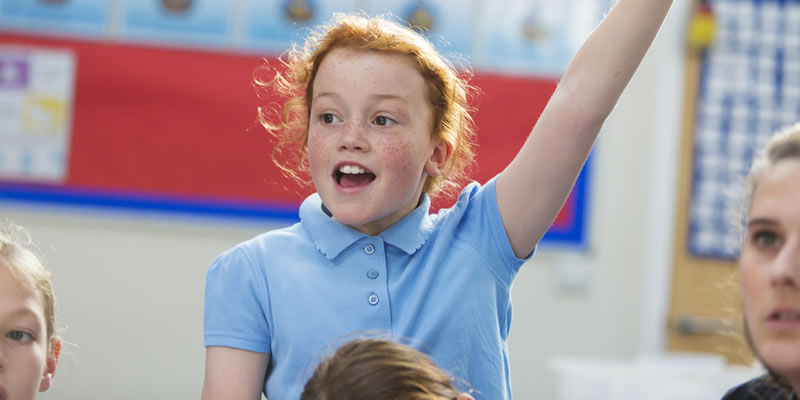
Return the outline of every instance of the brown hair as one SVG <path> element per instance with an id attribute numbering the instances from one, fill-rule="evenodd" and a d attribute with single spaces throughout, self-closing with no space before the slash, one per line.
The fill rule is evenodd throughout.
<path id="1" fill-rule="evenodd" d="M 453 379 L 435 365 L 429 357 L 411 347 L 388 340 L 378 339 L 357 339 L 340 346 L 333 355 L 322 360 L 306 384 L 300 400 L 332 400 L 337 399 L 360 400 L 433 400 L 456 399 L 459 393 L 452 383 Z"/>
<path id="2" fill-rule="evenodd" d="M 34 250 L 34 246 L 30 236 L 23 228 L 9 222 L 0 222 L 0 268 L 7 268 L 20 284 L 38 292 L 41 297 L 46 325 L 48 347 L 55 334 L 55 305 L 56 301 L 52 281 L 51 273 L 45 268 L 41 259 Z"/>
<path id="3" fill-rule="evenodd" d="M 468 94 L 475 89 L 463 77 L 459 76 L 453 64 L 440 55 L 429 41 L 413 30 L 383 16 L 371 18 L 362 15 L 335 13 L 329 22 L 311 30 L 302 47 L 293 45 L 287 53 L 288 61 L 280 60 L 286 70 L 278 71 L 265 65 L 258 69 L 255 81 L 256 86 L 263 89 L 271 89 L 287 99 L 283 105 L 279 123 L 272 123 L 269 114 L 276 111 L 259 107 L 259 121 L 277 140 L 273 153 L 273 162 L 290 178 L 303 183 L 298 173 L 305 173 L 309 171 L 306 149 L 309 115 L 313 93 L 314 78 L 323 59 L 333 48 L 345 48 L 357 50 L 372 50 L 405 55 L 414 60 L 419 72 L 428 86 L 428 99 L 433 111 L 433 127 L 432 136 L 442 138 L 452 148 L 452 154 L 441 175 L 428 177 L 422 190 L 432 196 L 442 190 L 449 192 L 457 188 L 474 156 L 473 150 L 475 131 L 473 121 L 469 113 Z M 274 77 L 267 79 L 258 78 L 261 72 L 274 72 Z"/>

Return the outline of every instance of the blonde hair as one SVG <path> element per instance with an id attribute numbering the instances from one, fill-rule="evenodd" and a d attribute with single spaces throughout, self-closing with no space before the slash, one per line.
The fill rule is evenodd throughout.
<path id="1" fill-rule="evenodd" d="M 433 112 L 433 127 L 432 136 L 441 138 L 452 148 L 452 154 L 440 175 L 428 177 L 422 190 L 432 196 L 440 191 L 453 192 L 465 177 L 467 167 L 475 157 L 473 151 L 475 132 L 474 123 L 469 113 L 468 97 L 473 88 L 457 72 L 453 64 L 440 55 L 429 41 L 418 33 L 391 20 L 384 16 L 371 18 L 362 15 L 335 13 L 329 22 L 311 30 L 302 47 L 293 44 L 287 54 L 288 60 L 280 60 L 285 67 L 285 71 L 277 71 L 265 65 L 258 69 L 255 82 L 257 87 L 273 90 L 288 100 L 283 104 L 279 123 L 272 123 L 269 115 L 272 110 L 259 107 L 259 122 L 278 140 L 272 153 L 274 163 L 289 177 L 301 183 L 306 182 L 298 175 L 309 171 L 306 148 L 314 79 L 322 61 L 329 52 L 337 47 L 357 50 L 371 50 L 405 55 L 414 60 L 419 72 L 428 86 L 428 99 Z M 260 72 L 275 72 L 271 80 L 258 78 Z"/>
<path id="2" fill-rule="evenodd" d="M 789 159 L 800 159 L 800 123 L 796 123 L 777 132 L 769 141 L 763 150 L 757 156 L 754 160 L 747 178 L 742 205 L 742 222 L 747 218 L 752 201 L 752 197 L 762 177 L 777 164 L 782 161 Z"/>
<path id="3" fill-rule="evenodd" d="M 299 400 L 332 400 L 336 399 L 363 400 L 383 399 L 388 400 L 433 400 L 456 399 L 459 393 L 453 384 L 453 378 L 436 366 L 428 356 L 408 346 L 384 339 L 362 338 L 350 341 L 338 348 L 334 354 L 322 360 L 315 370 L 313 375 L 307 382 Z"/>
<path id="4" fill-rule="evenodd" d="M 752 203 L 752 197 L 764 175 L 782 161 L 794 159 L 800 160 L 800 123 L 787 127 L 775 133 L 760 153 L 756 156 L 746 179 L 744 194 L 742 198 L 741 217 L 742 226 L 740 230 L 743 241 L 746 223 Z M 778 391 L 788 398 L 792 392 L 792 388 L 786 378 L 777 373 L 764 363 L 768 373 L 761 381 L 763 388 Z M 745 322 L 743 326 L 744 330 L 743 334 L 749 346 L 756 356 L 760 357 Z"/>
<path id="5" fill-rule="evenodd" d="M 5 267 L 19 283 L 26 286 L 31 290 L 35 290 L 41 297 L 46 325 L 46 337 L 48 346 L 55 334 L 55 307 L 56 301 L 52 281 L 52 274 L 45 268 L 41 259 L 37 254 L 30 236 L 23 228 L 7 221 L 5 222 L 0 221 L 0 268 Z"/>

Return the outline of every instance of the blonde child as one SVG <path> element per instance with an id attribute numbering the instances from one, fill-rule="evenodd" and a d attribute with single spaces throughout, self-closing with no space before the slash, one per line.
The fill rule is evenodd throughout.
<path id="1" fill-rule="evenodd" d="M 437 367 L 429 357 L 411 347 L 385 339 L 369 338 L 359 338 L 346 343 L 338 348 L 331 356 L 325 357 L 315 369 L 313 375 L 306 383 L 300 400 L 322 400 L 337 399 L 360 400 L 475 400 L 469 393 L 459 391 L 454 384 L 454 379 Z"/>
<path id="2" fill-rule="evenodd" d="M 54 308 L 55 300 L 49 272 L 44 268 L 40 260 L 28 246 L 29 238 L 21 228 L 9 224 L 5 229 L 0 229 L 0 334 L 0 399 L 23 400 L 35 399 L 37 392 L 46 391 L 51 385 L 60 351 L 61 342 L 54 334 Z"/>
<path id="3" fill-rule="evenodd" d="M 210 266 L 206 280 L 205 322 L 206 367 L 203 399 L 258 399 L 262 391 L 271 399 L 298 400 L 303 388 L 302 371 L 317 363 L 325 343 L 356 331 L 380 330 L 419 342 L 441 368 L 470 382 L 482 399 L 511 399 L 507 342 L 511 321 L 510 289 L 514 278 L 560 210 L 605 120 L 647 50 L 671 4 L 671 0 L 620 0 L 575 56 L 542 114 L 521 150 L 503 172 L 485 184 L 472 183 L 463 189 L 454 207 L 429 215 L 430 197 L 439 190 L 451 187 L 471 158 L 472 126 L 467 109 L 467 84 L 420 34 L 385 19 L 339 14 L 308 37 L 303 48 L 289 53 L 286 70 L 264 85 L 288 96 L 280 123 L 264 125 L 280 139 L 277 154 L 299 154 L 298 164 L 281 166 L 296 175 L 308 168 L 316 191 L 300 205 L 300 224 L 265 233 L 224 252 Z M 505 127 L 484 127 L 499 136 Z"/>

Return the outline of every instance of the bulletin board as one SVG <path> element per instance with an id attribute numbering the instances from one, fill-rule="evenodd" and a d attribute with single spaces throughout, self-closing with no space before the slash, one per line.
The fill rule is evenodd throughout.
<path id="1" fill-rule="evenodd" d="M 755 155 L 778 129 L 800 121 L 800 56 L 800 1 L 726 0 L 710 0 L 709 4 L 712 9 L 717 29 L 713 44 L 707 51 L 702 66 L 692 148 L 693 164 L 688 239 L 689 250 L 693 256 L 729 260 L 737 259 L 740 242 L 741 200 L 744 180 Z"/>
<path id="2" fill-rule="evenodd" d="M 192 28 L 173 31 L 175 42 L 157 43 L 138 20 L 139 30 L 125 28 L 111 29 L 117 35 L 94 36 L 74 31 L 25 30 L 5 24 L 0 17 L 0 44 L 70 52 L 76 61 L 70 140 L 64 178 L 53 183 L 0 176 L 0 200 L 37 204 L 155 212 L 240 219 L 261 219 L 296 222 L 299 204 L 312 190 L 310 185 L 300 185 L 284 177 L 271 161 L 272 139 L 257 122 L 257 106 L 278 102 L 282 99 L 258 96 L 253 86 L 253 72 L 266 62 L 276 66 L 276 52 L 252 47 L 264 42 L 240 40 L 241 46 L 234 51 L 212 39 L 207 46 L 190 45 Z M 487 68 L 475 71 L 472 82 L 480 91 L 473 116 L 478 128 L 477 159 L 469 176 L 482 183 L 499 173 L 513 158 L 558 83 L 552 76 L 520 75 Z M 590 160 L 544 242 L 585 248 Z M 452 204 L 453 198 L 436 199 L 434 209 Z"/>

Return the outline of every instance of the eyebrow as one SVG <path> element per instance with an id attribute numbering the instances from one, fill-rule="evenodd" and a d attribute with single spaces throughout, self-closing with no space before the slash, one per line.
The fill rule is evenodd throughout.
<path id="1" fill-rule="evenodd" d="M 17 319 L 22 319 L 24 325 L 27 329 L 31 329 L 37 336 L 43 334 L 45 331 L 45 325 L 42 324 L 40 318 L 35 312 L 28 308 L 23 307 L 12 311 L 6 317 L 12 320 Z"/>
<path id="2" fill-rule="evenodd" d="M 332 92 L 320 92 L 322 93 L 315 94 L 313 98 L 312 97 L 312 101 L 319 99 L 317 98 L 326 97 L 338 97 L 338 95 Z"/>
<path id="3" fill-rule="evenodd" d="M 8 315 L 10 317 L 30 317 L 34 318 L 38 323 L 39 319 L 39 316 L 33 311 L 29 308 L 25 307 L 21 307 L 11 311 Z"/>
<path id="4" fill-rule="evenodd" d="M 407 102 L 404 96 L 391 94 L 377 94 L 369 97 L 381 100 L 396 100 L 404 102 Z M 322 92 L 317 94 L 313 97 L 312 101 L 316 100 L 321 97 L 339 97 L 339 95 L 333 92 Z"/>
<path id="5" fill-rule="evenodd" d="M 388 94 L 377 94 L 379 95 L 375 95 L 371 96 L 371 97 L 379 99 L 392 100 L 398 100 L 403 102 L 407 102 L 404 96 Z"/>
<path id="6" fill-rule="evenodd" d="M 750 220 L 749 220 L 747 225 L 748 227 L 764 225 L 769 226 L 777 226 L 778 222 L 775 220 L 771 218 L 765 217 L 758 217 Z"/>

